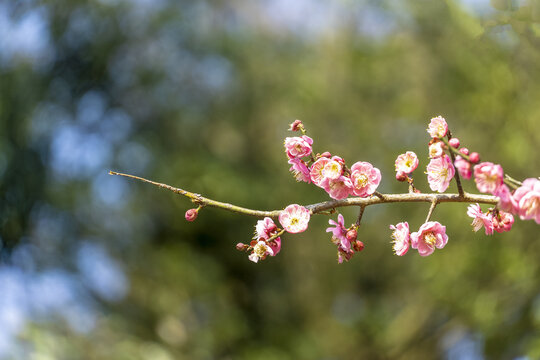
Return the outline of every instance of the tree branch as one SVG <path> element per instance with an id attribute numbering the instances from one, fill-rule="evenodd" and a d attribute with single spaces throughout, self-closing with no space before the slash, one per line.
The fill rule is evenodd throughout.
<path id="1" fill-rule="evenodd" d="M 356 197 L 339 200 L 332 200 L 304 206 L 314 214 L 319 214 L 335 208 L 351 206 L 359 206 L 364 208 L 370 205 L 389 203 L 410 202 L 428 202 L 432 204 L 436 204 L 446 202 L 475 203 L 491 204 L 495 205 L 499 202 L 497 197 L 488 195 L 471 194 L 464 192 L 462 197 L 458 194 L 436 193 L 421 194 L 415 193 L 391 194 L 378 194 L 365 198 Z M 282 210 L 276 210 L 266 211 L 249 209 L 227 203 L 216 201 L 188 191 L 165 184 L 156 182 L 137 176 L 112 171 L 108 171 L 110 175 L 116 175 L 136 179 L 190 198 L 192 202 L 198 205 L 218 208 L 237 213 L 257 217 L 264 217 L 277 218 Z"/>

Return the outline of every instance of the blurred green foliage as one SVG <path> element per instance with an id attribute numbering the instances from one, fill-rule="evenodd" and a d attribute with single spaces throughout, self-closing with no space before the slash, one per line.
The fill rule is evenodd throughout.
<path id="1" fill-rule="evenodd" d="M 540 357 L 540 241 L 537 223 L 517 220 L 511 232 L 490 237 L 471 231 L 464 204 L 444 204 L 435 209 L 434 218 L 447 226 L 449 245 L 425 259 L 412 252 L 401 258 L 392 255 L 388 225 L 407 220 L 413 230 L 421 226 L 429 204 L 394 204 L 368 208 L 358 235 L 367 248 L 348 263 L 338 266 L 323 216 L 314 217 L 307 232 L 284 237 L 281 254 L 256 265 L 234 249 L 235 243 L 250 239 L 256 219 L 205 208 L 194 223 L 184 222 L 184 213 L 191 205 L 186 199 L 144 184 L 106 175 L 109 169 L 132 173 L 200 193 L 215 199 L 257 209 L 280 209 L 291 203 L 310 204 L 328 199 L 323 190 L 293 181 L 281 145 L 290 121 L 303 119 L 317 151 L 342 155 L 348 162 L 371 161 L 384 174 L 380 192 L 404 192 L 403 185 L 393 180 L 395 156 L 411 149 L 422 159 L 415 179 L 419 188 L 429 190 L 421 169 L 427 164 L 427 123 L 432 116 L 444 115 L 461 143 L 487 160 L 502 164 L 506 172 L 519 179 L 540 175 L 540 106 L 540 8 L 537 1 L 309 1 L 146 1 L 142 0 L 28 1 L 0 3 L 0 93 L 0 234 L 3 269 L 18 269 L 32 280 L 54 269 L 76 284 L 75 297 L 57 311 L 28 315 L 0 356 L 17 359 L 462 359 Z M 46 286 L 24 297 L 34 307 L 60 294 Z M 111 276 L 102 261 L 126 275 L 102 290 Z M 354 221 L 357 209 L 343 209 L 347 224 Z M 88 327 L 72 316 L 72 312 L 92 318 Z M 88 251 L 103 260 L 87 268 Z M 466 182 L 466 191 L 475 191 L 474 183 Z"/>

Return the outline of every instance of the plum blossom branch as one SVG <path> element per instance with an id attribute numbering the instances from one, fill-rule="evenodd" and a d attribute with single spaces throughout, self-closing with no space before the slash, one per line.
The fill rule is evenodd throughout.
<path id="1" fill-rule="evenodd" d="M 380 170 L 367 161 L 358 161 L 349 167 L 344 159 L 329 152 L 317 153 L 313 151 L 313 139 L 306 135 L 306 130 L 300 120 L 293 121 L 289 130 L 302 132 L 301 136 L 285 137 L 284 146 L 291 172 L 297 181 L 314 185 L 325 190 L 332 200 L 308 205 L 289 204 L 284 209 L 267 211 L 250 209 L 204 197 L 199 194 L 133 175 L 110 171 L 110 174 L 136 179 L 187 197 L 197 206 L 185 212 L 186 221 L 194 221 L 203 207 L 213 207 L 237 213 L 262 218 L 256 223 L 254 237 L 247 243 L 239 242 L 236 246 L 237 250 L 249 253 L 248 259 L 256 263 L 267 258 L 276 256 L 281 250 L 281 236 L 286 233 L 293 234 L 305 231 L 312 215 L 332 215 L 338 208 L 350 206 L 359 207 L 357 221 L 346 228 L 344 215 L 337 213 L 337 221 L 328 219 L 330 226 L 325 230 L 332 233 L 331 242 L 337 246 L 337 258 L 339 263 L 350 260 L 354 254 L 364 250 L 364 242 L 358 239 L 358 230 L 366 207 L 379 204 L 407 202 L 426 202 L 431 204 L 425 221 L 416 232 L 411 232 L 409 225 L 406 221 L 390 226 L 394 253 L 402 257 L 410 248 L 417 249 L 421 256 L 429 256 L 436 249 L 442 249 L 448 242 L 446 227 L 437 221 L 431 221 L 432 214 L 439 203 L 452 202 L 470 204 L 467 214 L 474 219 L 472 225 L 475 232 L 484 226 L 487 235 L 511 230 L 514 219 L 512 213 L 523 219 L 533 219 L 540 224 L 540 179 L 530 178 L 520 182 L 505 174 L 501 166 L 490 162 L 480 162 L 480 155 L 460 146 L 460 140 L 453 137 L 446 121 L 441 115 L 431 119 L 427 131 L 431 137 L 428 150 L 430 161 L 426 168 L 427 181 L 433 193 L 423 193 L 415 187 L 412 174 L 419 164 L 418 156 L 411 150 L 399 155 L 394 162 L 397 182 L 408 182 L 408 193 L 390 194 L 381 194 L 377 190 L 382 178 Z M 463 190 L 461 179 L 468 180 L 473 177 L 477 188 L 482 194 L 470 194 Z M 453 178 L 456 182 L 458 194 L 444 194 Z M 488 204 L 493 206 L 484 213 L 478 204 Z M 279 220 L 280 228 L 273 220 Z"/>
<path id="2" fill-rule="evenodd" d="M 372 205 L 390 203 L 421 202 L 437 203 L 450 202 L 473 203 L 479 203 L 496 205 L 498 201 L 497 197 L 489 195 L 485 195 L 464 193 L 463 198 L 459 194 L 441 193 L 434 193 L 422 194 L 424 193 L 381 194 L 377 193 L 377 195 L 365 198 L 355 197 L 338 200 L 333 200 L 312 204 L 305 206 L 313 214 L 321 214 L 325 212 L 336 208 L 352 206 L 359 206 L 363 208 Z M 282 210 L 271 210 L 267 211 L 250 209 L 231 204 L 210 199 L 198 194 L 165 184 L 149 180 L 138 176 L 113 171 L 109 171 L 109 175 L 116 175 L 136 179 L 187 197 L 195 204 L 205 207 L 213 207 L 245 215 L 257 217 L 268 217 L 276 219 L 278 218 Z"/>

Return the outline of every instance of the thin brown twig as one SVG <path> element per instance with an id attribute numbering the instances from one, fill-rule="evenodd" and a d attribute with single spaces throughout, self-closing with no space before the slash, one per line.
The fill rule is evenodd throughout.
<path id="1" fill-rule="evenodd" d="M 430 219 L 434 210 L 438 203 L 436 199 L 433 199 L 432 203 L 431 201 L 431 205 L 426 218 L 425 222 L 428 222 Z"/>
<path id="2" fill-rule="evenodd" d="M 435 203 L 452 202 L 469 203 L 498 204 L 498 198 L 490 195 L 470 194 L 464 192 L 463 196 L 458 194 L 436 193 L 423 194 L 425 193 L 381 194 L 377 193 L 373 196 L 365 198 L 356 197 L 339 200 L 332 200 L 304 206 L 314 214 L 319 214 L 335 208 L 351 206 L 357 206 L 366 207 L 372 205 L 387 203 L 414 202 L 424 202 Z M 110 171 L 109 174 L 121 176 L 136 179 L 190 198 L 192 202 L 202 206 L 218 208 L 237 213 L 257 217 L 264 217 L 277 218 L 282 210 L 276 210 L 266 211 L 249 209 L 227 203 L 216 201 L 188 191 L 165 184 L 153 181 L 133 175 Z"/>
<path id="3" fill-rule="evenodd" d="M 362 217 L 365 209 L 366 205 L 361 205 L 359 211 L 359 212 L 356 223 L 356 227 L 359 227 L 361 222 Z"/>

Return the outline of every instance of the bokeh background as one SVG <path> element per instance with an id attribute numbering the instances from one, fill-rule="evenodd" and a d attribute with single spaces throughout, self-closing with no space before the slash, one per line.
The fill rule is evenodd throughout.
<path id="1" fill-rule="evenodd" d="M 416 230 L 424 221 L 429 204 L 384 205 L 367 208 L 359 234 L 367 248 L 348 263 L 337 265 L 335 248 L 325 230 L 329 218 L 314 216 L 306 233 L 284 236 L 281 254 L 254 265 L 234 244 L 249 241 L 257 219 L 205 208 L 194 223 L 184 221 L 184 212 L 192 205 L 187 199 L 140 182 L 108 175 L 110 169 L 135 174 L 201 193 L 214 199 L 260 209 L 280 209 L 291 203 L 310 204 L 328 199 L 323 190 L 293 181 L 282 146 L 290 122 L 302 118 L 318 150 L 341 155 L 349 162 L 371 161 L 384 174 L 380 192 L 404 192 L 404 185 L 394 180 L 393 160 L 407 149 L 418 153 L 422 163 L 416 173 L 418 188 L 429 191 L 423 172 L 427 163 L 427 123 L 432 116 L 445 115 L 455 136 L 486 160 L 502 164 L 506 172 L 519 179 L 540 175 L 540 2 L 532 0 L 391 1 L 246 0 L 230 1 L 136 0 L 5 0 L 0 2 L 0 359 L 532 359 L 540 358 L 540 228 L 532 221 L 516 221 L 512 232 L 489 237 L 472 231 L 465 204 L 440 204 L 432 217 L 446 225 L 450 240 L 445 248 L 424 259 L 413 251 L 402 258 L 392 255 L 389 225 L 405 220 Z M 343 209 L 347 224 L 354 222 L 357 209 Z M 475 191 L 474 183 L 466 182 L 466 190 Z"/>

